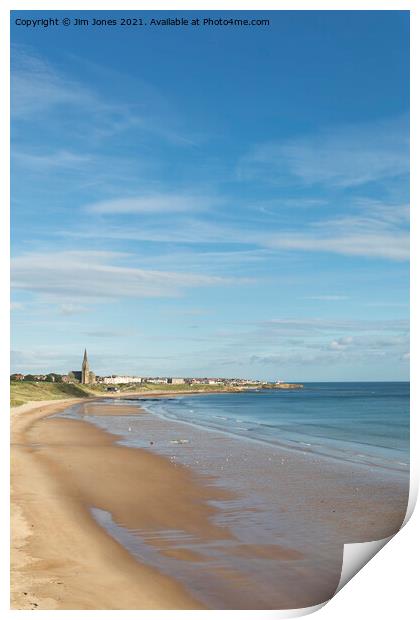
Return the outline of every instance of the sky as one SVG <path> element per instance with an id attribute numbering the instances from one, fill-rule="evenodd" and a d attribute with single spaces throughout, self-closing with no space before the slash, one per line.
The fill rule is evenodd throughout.
<path id="1" fill-rule="evenodd" d="M 14 11 L 11 18 L 12 62 L 12 205 L 12 372 L 64 372 L 80 368 L 84 347 L 88 349 L 91 367 L 98 374 L 242 377 L 291 381 L 373 381 L 408 380 L 409 360 L 408 314 L 409 310 L 408 154 L 409 126 L 409 15 L 403 11 L 321 11 L 215 12 L 214 17 L 270 18 L 270 26 L 250 27 L 99 27 L 24 27 L 15 25 L 16 18 L 54 17 L 115 19 L 134 14 L 115 11 Z M 136 12 L 146 20 L 168 16 L 205 17 L 212 12 L 153 12 Z"/>

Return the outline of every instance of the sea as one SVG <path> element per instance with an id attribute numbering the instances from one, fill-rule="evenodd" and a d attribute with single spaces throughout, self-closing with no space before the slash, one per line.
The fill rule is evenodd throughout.
<path id="1" fill-rule="evenodd" d="M 401 382 L 383 383 L 306 383 L 303 389 L 261 389 L 233 393 L 189 394 L 155 397 L 122 396 L 116 399 L 103 399 L 104 415 L 89 415 L 89 405 L 77 403 L 58 415 L 86 421 L 112 433 L 120 445 L 147 450 L 170 459 L 174 465 L 188 468 L 207 484 L 216 485 L 233 493 L 230 499 L 210 502 L 218 509 L 212 521 L 231 532 L 231 540 L 211 541 L 184 530 L 132 530 L 101 506 L 91 506 L 92 517 L 137 559 L 180 581 L 199 600 L 211 609 L 299 608 L 325 601 L 337 587 L 342 566 L 343 544 L 384 538 L 396 532 L 404 519 L 409 485 L 409 384 Z M 190 561 L 168 556 L 167 550 L 197 554 L 203 561 Z M 299 554 L 300 559 L 287 560 L 273 555 L 281 547 Z M 105 415 L 106 406 L 122 406 L 122 415 Z M 140 415 L 132 413 L 132 405 L 138 405 Z M 123 413 L 129 403 L 131 413 Z"/>
<path id="2" fill-rule="evenodd" d="M 177 397 L 141 400 L 142 407 L 165 418 L 182 421 L 210 430 L 215 430 L 234 435 L 239 438 L 257 441 L 294 450 L 308 451 L 333 458 L 402 471 L 409 470 L 409 382 L 363 382 L 353 383 L 338 383 L 306 383 L 303 389 L 264 389 L 235 393 L 187 395 Z"/>

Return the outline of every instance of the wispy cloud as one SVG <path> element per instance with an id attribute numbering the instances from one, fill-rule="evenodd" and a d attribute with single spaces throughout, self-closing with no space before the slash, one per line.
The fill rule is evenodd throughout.
<path id="1" fill-rule="evenodd" d="M 256 232 L 243 230 L 232 225 L 227 225 L 208 219 L 200 219 L 196 217 L 182 215 L 160 222 L 155 221 L 147 222 L 142 222 L 141 226 L 134 227 L 123 225 L 105 225 L 67 231 L 61 231 L 62 236 L 77 237 L 87 239 L 96 238 L 134 241 L 149 241 L 159 243 L 198 244 L 202 243 L 221 244 L 229 243 L 238 244 L 255 243 Z"/>
<path id="2" fill-rule="evenodd" d="M 60 315 L 69 317 L 75 315 L 79 315 L 77 314 L 88 312 L 88 308 L 79 304 L 65 303 L 64 304 L 60 304 L 58 311 Z"/>
<path id="3" fill-rule="evenodd" d="M 292 364 L 298 366 L 303 366 L 315 364 L 332 367 L 337 364 L 371 363 L 379 359 L 386 359 L 395 361 L 408 359 L 406 355 L 408 344 L 408 335 L 379 336 L 373 333 L 359 333 L 354 336 L 348 335 L 334 338 L 330 340 L 320 337 L 313 341 L 305 338 L 290 347 L 285 347 L 281 353 L 266 350 L 250 356 L 250 363 L 258 365 L 277 365 L 281 368 L 286 368 Z"/>
<path id="4" fill-rule="evenodd" d="M 40 172 L 44 172 L 62 168 L 73 170 L 78 170 L 84 167 L 93 160 L 89 154 L 72 152 L 67 150 L 59 150 L 46 153 L 35 153 L 22 151 L 15 148 L 12 152 L 13 161 L 27 169 L 31 169 Z"/>
<path id="5" fill-rule="evenodd" d="M 253 228 L 247 221 L 233 224 L 225 220 L 222 213 L 218 221 L 192 216 L 180 216 L 160 222 L 144 222 L 134 229 L 127 226 L 103 225 L 90 228 L 61 232 L 66 236 L 138 241 L 149 241 L 159 243 L 198 244 L 202 243 L 215 244 L 230 244 L 238 246 L 246 246 L 268 251 L 321 252 L 340 255 L 403 261 L 409 259 L 408 207 L 404 205 L 373 204 L 356 202 L 352 213 L 346 216 L 327 219 L 313 219 L 303 225 L 298 223 L 292 224 L 282 221 L 266 229 L 261 222 Z M 131 209 L 144 209 L 144 213 L 154 208 L 167 209 L 170 217 L 170 209 L 196 207 L 194 199 L 186 203 L 175 196 L 175 203 L 172 205 L 170 195 L 163 198 L 144 202 L 137 199 L 128 202 L 112 201 L 105 203 L 100 203 L 97 209 L 117 213 L 118 207 L 127 212 Z M 210 204 L 211 200 L 203 199 L 203 208 Z"/>
<path id="6" fill-rule="evenodd" d="M 327 220 L 314 222 L 308 225 L 303 232 L 297 232 L 293 230 L 274 235 L 266 241 L 268 247 L 286 250 L 297 250 L 317 252 L 326 252 L 350 256 L 357 256 L 397 260 L 409 260 L 409 237 L 407 217 L 408 212 L 406 207 L 396 206 L 392 208 L 386 206 L 382 208 L 377 207 L 363 215 L 358 214 Z"/>
<path id="7" fill-rule="evenodd" d="M 94 330 L 85 332 L 85 335 L 89 338 L 97 338 L 101 339 L 116 338 L 127 336 L 132 336 L 136 333 L 132 331 L 114 330 Z"/>
<path id="8" fill-rule="evenodd" d="M 150 270 L 126 265 L 132 257 L 128 254 L 113 252 L 75 251 L 66 251 L 52 253 L 30 253 L 12 259 L 12 285 L 14 289 L 30 291 L 41 296 L 48 297 L 63 303 L 64 301 L 78 304 L 79 300 L 90 302 L 118 299 L 122 297 L 140 298 L 145 297 L 166 297 L 177 296 L 190 287 L 224 285 L 233 281 L 217 276 Z"/>
<path id="9" fill-rule="evenodd" d="M 64 347 L 59 348 L 51 346 L 39 347 L 33 349 L 27 348 L 24 350 L 11 350 L 11 363 L 12 367 L 24 372 L 41 372 L 56 371 L 67 372 L 71 367 L 76 368 L 80 367 L 80 355 L 71 355 L 64 351 Z"/>
<path id="10" fill-rule="evenodd" d="M 63 76 L 47 62 L 39 56 L 29 52 L 25 47 L 14 47 L 12 51 L 11 94 L 11 107 L 12 115 L 21 118 L 31 117 L 41 111 L 44 112 L 59 105 L 84 106 L 94 104 L 94 98 L 89 90 L 76 81 L 72 81 L 68 76 Z"/>
<path id="11" fill-rule="evenodd" d="M 319 184 L 344 188 L 360 186 L 375 181 L 398 177 L 407 173 L 409 153 L 407 123 L 406 119 L 400 118 L 371 123 L 328 128 L 311 135 L 279 142 L 266 143 L 258 145 L 239 162 L 238 173 L 240 177 L 260 178 L 277 183 L 289 183 L 293 179 L 307 185 Z"/>
<path id="12" fill-rule="evenodd" d="M 377 320 L 309 317 L 301 319 L 282 318 L 256 322 L 247 332 L 242 329 L 231 331 L 223 329 L 217 337 L 215 332 L 213 340 L 220 344 L 199 353 L 199 357 L 207 358 L 221 366 L 229 360 L 236 366 L 238 358 L 245 365 L 277 368 L 276 372 L 287 373 L 291 366 L 299 367 L 318 363 L 333 368 L 338 364 L 359 363 L 364 364 L 380 358 L 395 362 L 401 359 L 408 349 L 409 337 L 407 320 Z"/>
<path id="13" fill-rule="evenodd" d="M 75 78 L 55 64 L 48 61 L 31 48 L 26 46 L 15 45 L 12 49 L 11 90 L 11 112 L 15 120 L 39 123 L 48 118 L 48 130 L 52 131 L 54 127 L 60 134 L 62 140 L 65 135 L 72 137 L 76 136 L 82 141 L 92 143 L 102 143 L 112 137 L 129 131 L 133 135 L 152 138 L 177 147 L 193 147 L 196 143 L 196 135 L 192 138 L 178 128 L 179 123 L 168 101 L 155 89 L 144 82 L 136 80 L 140 101 L 135 103 L 128 103 L 120 98 L 116 92 L 114 97 L 105 97 L 93 87 Z M 104 67 L 95 66 L 90 62 L 90 70 L 96 75 L 104 72 Z M 69 124 L 69 113 L 74 122 Z"/>
<path id="14" fill-rule="evenodd" d="M 408 321 L 404 319 L 386 320 L 350 319 L 334 319 L 314 318 L 302 319 L 282 318 L 261 322 L 258 329 L 271 335 L 294 332 L 298 333 L 303 332 L 308 336 L 324 333 L 349 332 L 349 331 L 360 332 L 377 332 L 386 331 L 407 332 L 409 327 Z"/>
<path id="15" fill-rule="evenodd" d="M 400 234 L 396 236 L 391 234 L 387 235 L 369 234 L 365 233 L 356 235 L 338 233 L 333 236 L 313 235 L 293 233 L 275 236 L 271 241 L 267 243 L 268 247 L 287 250 L 295 250 L 330 253 L 345 255 L 397 260 L 408 260 L 409 256 L 409 234 Z"/>
<path id="16" fill-rule="evenodd" d="M 202 211 L 219 202 L 217 198 L 211 199 L 206 197 L 183 194 L 169 193 L 159 193 L 148 195 L 117 198 L 110 200 L 100 201 L 90 204 L 85 207 L 86 211 L 92 213 L 105 215 L 138 214 L 179 213 L 194 211 Z"/>

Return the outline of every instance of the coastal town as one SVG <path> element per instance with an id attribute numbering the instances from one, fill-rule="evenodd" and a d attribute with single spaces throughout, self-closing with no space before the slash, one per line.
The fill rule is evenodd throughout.
<path id="1" fill-rule="evenodd" d="M 44 374 L 32 374 L 14 373 L 10 376 L 11 382 L 42 382 L 76 384 L 108 387 L 108 391 L 118 391 L 121 386 L 127 388 L 131 387 L 152 385 L 169 386 L 183 386 L 187 387 L 196 386 L 218 386 L 222 388 L 239 388 L 274 387 L 285 388 L 304 387 L 300 384 L 287 383 L 283 380 L 271 381 L 266 381 L 258 379 L 214 377 L 189 377 L 153 376 L 120 375 L 114 374 L 106 376 L 97 375 L 91 370 L 86 349 L 85 349 L 80 370 L 73 370 L 65 374 L 51 372 Z"/>

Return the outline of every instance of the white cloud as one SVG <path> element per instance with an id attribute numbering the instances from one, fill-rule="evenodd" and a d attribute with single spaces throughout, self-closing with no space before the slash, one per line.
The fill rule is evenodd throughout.
<path id="1" fill-rule="evenodd" d="M 353 337 L 349 336 L 347 337 L 343 337 L 338 339 L 332 340 L 329 344 L 327 348 L 330 350 L 345 350 L 350 346 L 353 344 Z"/>
<path id="2" fill-rule="evenodd" d="M 56 371 L 67 372 L 71 367 L 76 368 L 80 367 L 81 359 L 81 355 L 69 355 L 63 350 L 53 350 L 52 346 L 34 349 L 16 350 L 11 350 L 11 362 L 12 368 L 18 371 L 28 372 L 29 369 L 32 372 L 47 372 Z"/>
<path id="3" fill-rule="evenodd" d="M 129 197 L 95 202 L 86 206 L 86 210 L 91 213 L 102 214 L 146 214 L 169 213 L 179 213 L 207 209 L 210 205 L 218 202 L 217 198 L 213 200 L 203 197 L 190 195 L 158 193 L 150 195 Z"/>
<path id="4" fill-rule="evenodd" d="M 301 342 L 296 342 L 290 347 L 284 346 L 281 354 L 276 350 L 271 351 L 267 344 L 264 351 L 250 356 L 251 363 L 265 365 L 270 364 L 287 366 L 291 364 L 304 365 L 320 364 L 332 367 L 337 364 L 362 363 L 371 363 L 379 358 L 397 361 L 406 359 L 405 354 L 408 342 L 408 335 L 395 334 L 389 335 L 379 335 L 374 332 L 382 329 L 375 330 L 372 325 L 369 331 L 365 333 L 361 332 L 354 336 L 341 336 L 329 341 L 325 340 L 328 330 L 323 333 L 317 333 L 315 340 L 308 340 L 308 334 L 302 334 Z"/>
<path id="5" fill-rule="evenodd" d="M 306 334 L 306 337 L 318 335 L 322 333 L 351 332 L 398 332 L 408 333 L 409 325 L 408 320 L 402 319 L 389 320 L 337 319 L 311 318 L 305 319 L 274 319 L 258 324 L 259 329 L 259 333 L 265 332 L 271 337 L 277 334 L 295 332 L 297 335 L 300 332 Z"/>
<path id="6" fill-rule="evenodd" d="M 185 131 L 178 127 L 179 121 L 173 113 L 166 97 L 162 96 L 157 90 L 137 77 L 136 86 L 139 100 L 135 103 L 129 103 L 119 98 L 117 90 L 112 98 L 104 99 L 102 94 L 64 71 L 57 65 L 50 63 L 28 46 L 13 45 L 11 57 L 11 111 L 13 118 L 35 123 L 48 122 L 49 131 L 54 129 L 59 132 L 62 140 L 65 134 L 78 137 L 94 144 L 106 140 L 115 135 L 129 131 L 133 134 L 160 140 L 173 145 L 189 148 L 194 145 L 199 137 L 187 135 Z M 89 63 L 89 68 L 91 72 L 106 71 L 108 80 L 113 81 L 114 75 L 111 69 Z M 79 111 L 77 119 L 73 124 L 68 124 L 68 112 Z M 86 58 L 80 60 L 86 68 Z M 121 71 L 117 75 L 121 79 Z"/>
<path id="7" fill-rule="evenodd" d="M 314 220 L 300 227 L 297 222 L 287 230 L 287 222 L 282 221 L 265 228 L 252 226 L 246 221 L 226 224 L 222 213 L 217 221 L 190 216 L 171 217 L 171 210 L 184 209 L 206 208 L 212 199 L 197 199 L 163 194 L 148 199 L 134 198 L 96 203 L 89 208 L 104 213 L 132 212 L 145 213 L 167 209 L 167 218 L 160 223 L 144 222 L 138 227 L 103 225 L 76 231 L 63 231 L 63 235 L 85 238 L 97 238 L 123 240 L 197 244 L 201 243 L 246 245 L 268 250 L 321 252 L 351 256 L 358 256 L 403 261 L 409 259 L 408 207 L 404 205 L 391 205 L 368 201 L 356 201 L 356 210 L 349 215 L 328 219 Z M 223 198 L 216 198 L 215 203 L 222 202 Z"/>
<path id="8" fill-rule="evenodd" d="M 102 339 L 127 337 L 130 336 L 134 336 L 136 332 L 130 331 L 126 331 L 108 330 L 100 330 L 88 331 L 83 334 L 90 338 L 98 338 Z"/>
<path id="9" fill-rule="evenodd" d="M 60 304 L 59 309 L 59 314 L 65 316 L 71 316 L 76 315 L 82 313 L 88 312 L 88 308 L 78 304 L 66 303 L 64 304 Z"/>
<path id="10" fill-rule="evenodd" d="M 221 224 L 180 215 L 176 218 L 172 218 L 160 223 L 142 222 L 141 226 L 134 227 L 109 225 L 73 231 L 62 231 L 63 236 L 78 237 L 86 239 L 97 238 L 121 240 L 160 242 L 195 244 L 200 243 L 226 243 L 245 244 L 263 240 L 263 236 L 256 237 L 251 231 L 246 232 Z"/>
<path id="11" fill-rule="evenodd" d="M 149 270 L 125 265 L 132 258 L 130 255 L 116 252 L 72 251 L 47 253 L 30 253 L 12 259 L 12 285 L 15 289 L 30 291 L 44 297 L 72 304 L 80 300 L 87 302 L 118 299 L 122 297 L 140 298 L 145 297 L 166 297 L 177 296 L 184 290 L 191 287 L 227 284 L 233 281 L 217 276 Z"/>
<path id="12" fill-rule="evenodd" d="M 261 175 L 263 179 L 278 182 L 290 181 L 289 176 L 305 184 L 319 184 L 344 188 L 360 186 L 373 181 L 386 180 L 406 174 L 408 170 L 408 125 L 405 119 L 393 119 L 367 124 L 350 125 L 326 129 L 315 134 L 280 142 L 265 143 L 258 146 L 239 163 L 239 175 L 253 178 Z"/>
<path id="13" fill-rule="evenodd" d="M 316 236 L 307 234 L 290 233 L 277 236 L 267 243 L 268 247 L 286 250 L 297 250 L 338 254 L 350 256 L 357 256 L 405 261 L 409 259 L 409 234 L 396 234 L 381 235 L 368 233 L 355 235 L 343 233 L 334 237 L 321 235 Z"/>
<path id="14" fill-rule="evenodd" d="M 66 150 L 62 150 L 46 153 L 32 153 L 14 149 L 12 152 L 12 157 L 15 163 L 39 172 L 40 171 L 51 170 L 57 168 L 73 169 L 77 170 L 91 162 L 91 156 L 77 153 Z"/>
<path id="15" fill-rule="evenodd" d="M 92 94 L 84 87 L 66 77 L 62 76 L 48 63 L 40 57 L 30 53 L 22 47 L 14 47 L 12 51 L 11 92 L 11 111 L 14 116 L 23 118 L 31 116 L 41 111 L 45 111 L 58 105 L 87 105 L 93 103 Z"/>
<path id="16" fill-rule="evenodd" d="M 404 206 L 386 207 L 372 209 L 365 214 L 351 215 L 328 220 L 313 222 L 302 232 L 291 231 L 273 235 L 266 243 L 268 247 L 286 250 L 299 250 L 317 252 L 326 252 L 350 256 L 357 256 L 388 259 L 400 261 L 409 259 L 409 234 L 407 224 L 407 208 Z"/>

